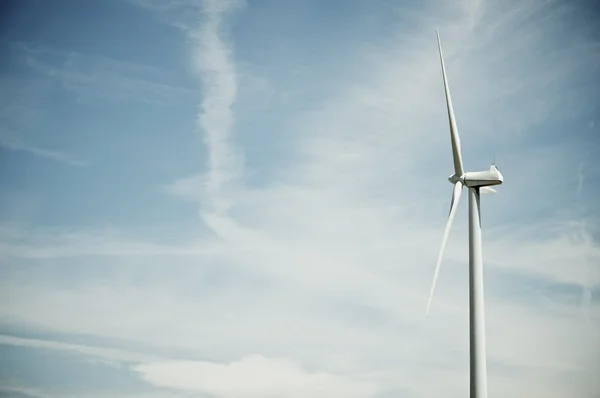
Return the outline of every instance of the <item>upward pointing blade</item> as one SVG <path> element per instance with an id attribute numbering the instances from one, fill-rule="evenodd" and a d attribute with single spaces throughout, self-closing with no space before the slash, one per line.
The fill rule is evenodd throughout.
<path id="1" fill-rule="evenodd" d="M 438 30 L 436 30 L 442 71 L 448 113 L 450 129 L 454 167 L 454 171 L 457 177 L 463 176 L 463 167 L 461 155 L 460 140 L 456 124 L 453 107 L 450 94 L 449 86 L 447 80 L 440 39 Z"/>
<path id="2" fill-rule="evenodd" d="M 452 200 L 449 214 L 443 237 L 440 251 L 438 257 L 433 280 L 426 312 L 426 316 L 428 316 L 429 311 L 439 272 L 440 268 L 441 262 L 452 224 L 457 210 L 457 206 L 459 202 L 462 191 L 462 183 L 458 180 L 454 185 Z"/>

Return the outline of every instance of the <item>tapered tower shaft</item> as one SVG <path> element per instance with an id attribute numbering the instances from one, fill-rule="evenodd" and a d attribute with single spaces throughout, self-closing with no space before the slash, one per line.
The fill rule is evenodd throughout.
<path id="1" fill-rule="evenodd" d="M 469 200 L 469 303 L 470 315 L 469 319 L 470 329 L 470 398 L 487 398 L 487 379 L 484 301 L 482 250 L 480 200 L 479 187 L 468 188 Z"/>

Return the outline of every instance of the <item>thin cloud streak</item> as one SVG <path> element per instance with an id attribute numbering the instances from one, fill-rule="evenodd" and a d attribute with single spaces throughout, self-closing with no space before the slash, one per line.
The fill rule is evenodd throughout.
<path id="1" fill-rule="evenodd" d="M 91 165 L 91 162 L 78 159 L 69 154 L 63 152 L 41 148 L 23 143 L 15 140 L 11 140 L 4 138 L 0 138 L 0 146 L 11 151 L 20 151 L 29 153 L 41 158 L 53 160 L 54 161 L 72 166 L 81 167 L 86 167 Z"/>
<path id="2" fill-rule="evenodd" d="M 124 350 L 103 347 L 99 347 L 77 344 L 71 344 L 58 341 L 25 338 L 21 338 L 13 336 L 0 334 L 0 344 L 13 346 L 54 350 L 68 351 L 75 352 L 82 355 L 101 358 L 111 361 L 122 362 L 146 362 L 164 360 L 162 357 L 155 355 L 150 355 Z"/>

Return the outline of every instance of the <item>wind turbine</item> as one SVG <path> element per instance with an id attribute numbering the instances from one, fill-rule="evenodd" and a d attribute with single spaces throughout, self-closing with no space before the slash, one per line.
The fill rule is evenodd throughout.
<path id="1" fill-rule="evenodd" d="M 491 165 L 489 170 L 473 172 L 465 172 L 463 167 L 458 130 L 456 124 L 444 63 L 439 33 L 436 29 L 440 60 L 449 120 L 450 134 L 454 167 L 454 174 L 447 179 L 454 185 L 449 214 L 443 237 L 440 251 L 438 257 L 426 313 L 428 315 L 444 251 L 464 185 L 468 188 L 469 208 L 469 313 L 470 335 L 470 398 L 487 398 L 487 381 L 486 358 L 484 300 L 482 252 L 480 206 L 480 193 L 496 193 L 492 186 L 502 184 L 503 177 L 495 165 Z"/>

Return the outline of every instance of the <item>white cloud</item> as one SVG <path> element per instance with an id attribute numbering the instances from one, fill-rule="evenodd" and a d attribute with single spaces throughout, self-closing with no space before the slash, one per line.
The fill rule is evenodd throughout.
<path id="1" fill-rule="evenodd" d="M 187 361 L 160 362 L 143 364 L 135 368 L 144 379 L 158 386 L 179 389 L 192 392 L 200 392 L 216 397 L 263 398 L 276 398 L 316 396 L 341 397 L 371 397 L 379 391 L 379 386 L 368 380 L 354 379 L 324 372 L 308 372 L 292 361 L 280 359 L 271 359 L 258 355 L 251 355 L 229 364 Z"/>

